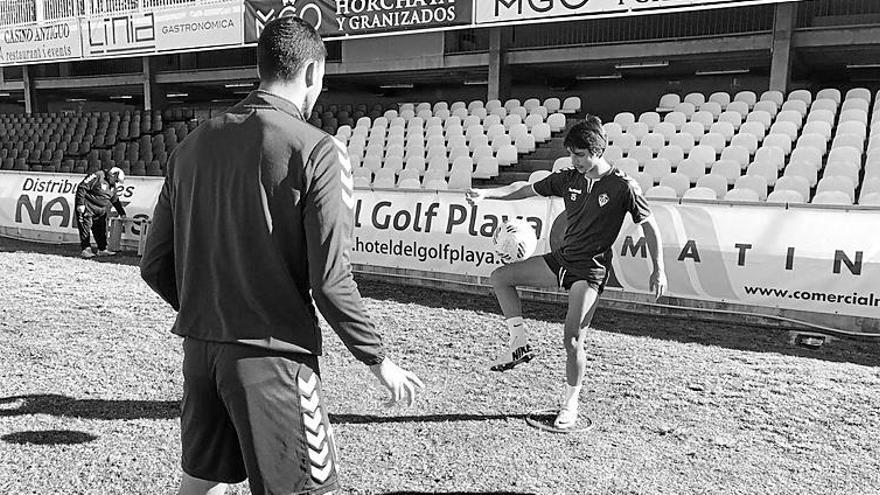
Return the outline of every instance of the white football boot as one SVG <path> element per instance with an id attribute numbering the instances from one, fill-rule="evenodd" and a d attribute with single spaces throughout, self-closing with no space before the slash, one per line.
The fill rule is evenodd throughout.
<path id="1" fill-rule="evenodd" d="M 522 363 L 526 363 L 532 360 L 537 354 L 528 343 L 526 339 L 521 339 L 518 341 L 511 342 L 502 354 L 490 365 L 490 370 L 502 372 L 509 370 Z"/>

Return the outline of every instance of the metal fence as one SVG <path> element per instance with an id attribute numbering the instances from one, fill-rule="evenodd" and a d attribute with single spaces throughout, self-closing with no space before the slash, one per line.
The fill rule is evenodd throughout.
<path id="1" fill-rule="evenodd" d="M 208 4 L 227 3 L 229 0 L 0 0 L 0 26 L 7 26 L 73 18 L 90 15 L 103 15 L 148 10 L 158 10 L 190 4 L 197 4 L 204 5 Z"/>
<path id="2" fill-rule="evenodd" d="M 11 25 L 32 23 L 37 20 L 36 11 L 36 5 L 34 0 L 0 0 L 0 26 L 7 26 Z"/>

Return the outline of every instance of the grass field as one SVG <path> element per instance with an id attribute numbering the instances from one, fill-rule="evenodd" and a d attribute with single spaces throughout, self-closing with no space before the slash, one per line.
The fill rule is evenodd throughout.
<path id="1" fill-rule="evenodd" d="M 326 353 L 321 364 L 339 447 L 343 493 L 738 494 L 879 494 L 880 490 L 880 354 L 874 342 L 835 341 L 816 351 L 792 347 L 782 331 L 599 311 L 589 342 L 590 369 L 582 395 L 582 410 L 596 422 L 593 431 L 578 435 L 553 435 L 527 426 L 524 413 L 557 404 L 562 384 L 561 306 L 527 303 L 527 323 L 544 355 L 538 360 L 506 374 L 488 372 L 486 366 L 505 340 L 493 298 L 361 282 L 362 293 L 396 360 L 418 373 L 428 386 L 413 408 L 382 406 L 384 395 L 366 368 L 353 360 L 333 333 L 325 326 Z M 0 238 L 0 494 L 172 494 L 179 476 L 178 403 L 182 387 L 180 339 L 169 332 L 174 313 L 144 286 L 132 256 L 98 261 L 79 260 L 76 247 L 52 247 Z M 245 484 L 235 486 L 230 493 L 249 494 Z"/>

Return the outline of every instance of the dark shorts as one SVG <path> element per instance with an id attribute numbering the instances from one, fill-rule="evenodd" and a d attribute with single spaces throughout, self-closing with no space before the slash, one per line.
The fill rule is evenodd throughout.
<path id="1" fill-rule="evenodd" d="M 190 476 L 209 481 L 236 483 L 248 479 L 252 494 L 259 495 L 272 493 L 321 494 L 338 488 L 336 468 L 336 446 L 324 401 L 316 355 L 283 353 L 246 345 L 208 342 L 190 338 L 184 338 L 184 389 L 181 416 L 182 468 Z"/>
<path id="2" fill-rule="evenodd" d="M 559 287 L 569 291 L 574 283 L 581 280 L 585 281 L 601 295 L 607 282 L 609 274 L 608 270 L 605 266 L 598 264 L 594 267 L 587 268 L 582 270 L 572 270 L 564 265 L 553 251 L 544 255 L 543 257 L 548 267 L 556 276 Z"/>

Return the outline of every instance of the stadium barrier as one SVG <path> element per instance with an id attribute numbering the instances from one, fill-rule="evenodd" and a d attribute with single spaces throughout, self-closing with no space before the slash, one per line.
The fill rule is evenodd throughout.
<path id="1" fill-rule="evenodd" d="M 739 322 L 773 318 L 800 327 L 815 325 L 864 334 L 880 334 L 880 294 L 875 281 L 880 279 L 880 234 L 874 228 L 879 208 L 804 205 L 792 206 L 761 203 L 735 204 L 712 201 L 655 200 L 651 206 L 663 237 L 665 265 L 669 283 L 668 297 L 655 304 L 647 288 L 652 264 L 641 229 L 627 218 L 613 249 L 613 270 L 605 297 L 607 305 L 630 310 L 635 305 L 660 314 L 682 306 L 709 318 L 727 315 Z M 467 205 L 461 191 L 360 190 L 355 191 L 353 261 L 357 270 L 374 277 L 442 288 L 488 292 L 488 276 L 501 263 L 493 253 L 491 239 L 494 229 L 507 218 L 522 217 L 534 227 L 540 238 L 537 252 L 546 252 L 565 229 L 562 201 L 537 198 L 513 202 L 486 201 L 476 206 Z M 81 176 L 61 174 L 0 172 L 0 234 L 42 242 L 77 242 L 73 211 L 73 195 Z M 163 179 L 144 177 L 128 179 L 121 194 L 131 217 L 149 219 Z M 558 300 L 565 296 L 556 291 L 529 291 L 535 299 Z M 140 232 L 135 224 L 127 227 L 121 237 L 137 244 Z"/>

